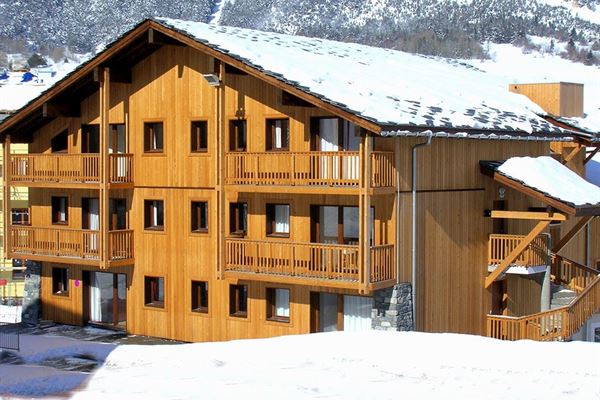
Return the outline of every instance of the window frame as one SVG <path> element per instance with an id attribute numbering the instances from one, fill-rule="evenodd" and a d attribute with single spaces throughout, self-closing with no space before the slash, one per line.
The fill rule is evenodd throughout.
<path id="1" fill-rule="evenodd" d="M 229 235 L 237 237 L 246 237 L 248 230 L 248 203 L 244 201 L 240 201 L 236 202 L 229 202 Z M 242 219 L 243 217 L 245 217 L 243 222 Z"/>
<path id="2" fill-rule="evenodd" d="M 165 232 L 165 208 L 164 199 L 144 199 L 144 219 L 143 217 L 144 229 L 146 231 L 161 232 Z M 160 219 L 158 211 L 161 209 L 158 206 L 156 221 L 153 222 L 154 214 L 151 210 L 155 203 L 160 203 L 162 206 L 162 224 L 158 224 Z"/>
<path id="3" fill-rule="evenodd" d="M 247 123 L 247 119 L 229 119 L 229 152 L 243 152 L 247 151 L 248 145 Z M 240 144 L 240 138 L 243 137 L 243 145 Z M 243 129 L 241 133 L 239 130 L 241 125 Z M 239 136 L 242 134 L 244 136 Z"/>
<path id="4" fill-rule="evenodd" d="M 15 208 L 11 208 L 11 225 L 28 226 L 32 225 L 31 224 L 31 212 L 30 208 L 17 207 Z M 21 214 L 21 218 L 16 222 L 14 217 L 15 213 L 19 213 Z M 22 217 L 26 215 L 26 218 Z"/>
<path id="5" fill-rule="evenodd" d="M 164 277 L 160 276 L 150 276 L 144 275 L 144 306 L 147 307 L 159 309 L 164 309 L 166 301 L 165 302 L 166 292 L 166 281 Z M 162 279 L 163 296 L 162 300 L 159 299 L 160 289 L 160 283 Z M 153 288 L 153 283 L 156 282 L 155 288 Z M 154 294 L 156 297 L 155 299 Z"/>
<path id="6" fill-rule="evenodd" d="M 268 237 L 274 237 L 289 238 L 291 230 L 291 205 L 288 203 L 265 203 L 266 235 Z M 277 220 L 276 219 L 276 208 L 279 206 L 288 207 L 288 232 L 278 232 L 276 229 Z"/>
<path id="7" fill-rule="evenodd" d="M 190 121 L 190 154 L 204 154 L 208 153 L 208 121 L 205 119 L 196 119 Z M 201 145 L 204 140 L 204 147 Z"/>
<path id="8" fill-rule="evenodd" d="M 266 151 L 281 152 L 285 152 L 289 151 L 290 143 L 290 118 L 267 118 L 265 122 L 266 131 L 265 134 L 265 147 Z M 275 147 L 276 141 L 276 125 L 278 121 L 284 123 L 285 121 L 285 134 L 282 138 L 282 145 L 284 142 L 284 136 L 285 138 L 285 146 Z M 282 129 L 283 131 L 283 124 Z"/>
<path id="9" fill-rule="evenodd" d="M 69 196 L 51 196 L 51 219 L 52 225 L 69 225 Z M 55 201 L 61 202 L 61 199 L 64 199 L 65 209 L 65 213 L 64 211 L 65 216 L 62 221 L 59 216 L 60 210 L 55 208 Z"/>
<path id="10" fill-rule="evenodd" d="M 210 293 L 208 285 L 208 281 L 196 280 L 191 280 L 191 312 L 201 314 L 208 314 L 210 305 Z"/>
<path id="11" fill-rule="evenodd" d="M 165 153 L 165 129 L 163 121 L 143 121 L 143 154 L 149 154 L 160 155 Z M 161 148 L 153 148 L 152 143 L 154 142 L 153 138 L 156 136 L 155 129 L 150 129 L 157 125 L 161 126 Z M 158 140 L 155 141 L 158 143 Z"/>
<path id="12" fill-rule="evenodd" d="M 229 316 L 236 318 L 248 318 L 248 284 L 229 284 Z M 243 307 L 241 302 L 241 301 L 245 299 Z M 242 295 L 242 292 L 245 292 L 245 295 Z M 245 307 L 245 311 L 241 309 Z"/>
<path id="13" fill-rule="evenodd" d="M 70 295 L 69 286 L 69 269 L 66 267 L 55 267 L 53 266 L 51 271 L 52 283 L 52 294 L 56 296 L 60 296 L 67 297 Z"/>
<path id="14" fill-rule="evenodd" d="M 208 200 L 190 200 L 190 215 L 191 233 L 199 233 L 204 234 L 209 232 L 209 221 L 210 219 L 209 204 Z M 202 226 L 202 214 L 204 214 L 205 220 L 205 226 Z M 202 207 L 204 207 L 204 212 L 202 212 Z M 196 211 L 199 207 L 200 211 Z"/>
<path id="15" fill-rule="evenodd" d="M 267 287 L 265 291 L 266 317 L 267 321 L 282 323 L 290 323 L 291 319 L 291 289 L 282 287 Z M 276 309 L 276 305 L 277 293 L 278 290 L 284 290 L 288 292 L 288 312 L 289 316 L 283 316 L 277 315 Z"/>

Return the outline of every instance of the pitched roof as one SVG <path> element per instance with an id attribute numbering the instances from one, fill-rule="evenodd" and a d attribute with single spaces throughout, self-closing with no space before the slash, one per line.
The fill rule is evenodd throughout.
<path id="1" fill-rule="evenodd" d="M 40 96 L 47 98 L 59 94 L 64 98 L 72 81 L 88 79 L 86 85 L 90 86 L 90 79 L 83 76 L 95 66 L 102 66 L 120 59 L 123 48 L 120 42 L 126 42 L 133 33 L 140 34 L 140 28 L 161 28 L 163 34 L 191 39 L 201 48 L 208 49 L 226 61 L 235 60 L 245 65 L 262 77 L 276 80 L 348 115 L 352 115 L 377 127 L 385 135 L 411 136 L 431 133 L 448 137 L 519 138 L 539 140 L 572 140 L 573 133 L 557 127 L 542 119 L 542 109 L 523 96 L 507 92 L 505 82 L 499 82 L 495 76 L 454 60 L 420 56 L 382 48 L 238 28 L 210 25 L 202 23 L 169 19 L 157 19 L 144 22 L 109 45 L 107 49 L 77 69 Z M 0 124 L 0 130 L 14 118 L 26 119 L 17 113 Z M 21 109 L 32 112 L 35 100 Z M 146 43 L 138 40 L 132 44 L 138 48 Z"/>

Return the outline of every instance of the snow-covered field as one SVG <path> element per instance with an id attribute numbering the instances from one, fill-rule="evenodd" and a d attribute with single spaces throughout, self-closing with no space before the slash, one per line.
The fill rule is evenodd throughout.
<path id="1" fill-rule="evenodd" d="M 342 332 L 216 343 L 147 346 L 123 345 L 116 348 L 106 345 L 63 341 L 55 347 L 25 356 L 30 361 L 39 360 L 51 353 L 66 355 L 84 351 L 91 352 L 100 359 L 110 352 L 104 365 L 82 386 L 73 393 L 74 399 L 250 399 L 305 399 L 309 398 L 346 399 L 494 399 L 600 399 L 600 370 L 596 362 L 600 357 L 600 345 L 591 343 L 579 342 L 564 343 L 504 342 L 471 335 L 409 333 L 369 331 L 361 333 Z M 25 391 L 30 386 L 48 394 L 43 388 L 44 382 L 56 389 L 69 387 L 82 380 L 80 375 L 71 373 L 53 375 L 39 367 L 0 365 L 0 393 L 20 388 L 22 394 L 33 395 L 35 391 Z"/>

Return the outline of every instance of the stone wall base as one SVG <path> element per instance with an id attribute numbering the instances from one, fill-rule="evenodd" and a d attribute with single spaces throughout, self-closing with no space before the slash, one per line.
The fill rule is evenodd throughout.
<path id="1" fill-rule="evenodd" d="M 36 325 L 39 323 L 41 316 L 41 302 L 40 298 L 41 278 L 41 263 L 27 260 L 26 262 L 25 279 L 23 298 L 21 319 L 22 323 L 29 325 Z"/>
<path id="2" fill-rule="evenodd" d="M 412 307 L 412 287 L 411 283 L 399 283 L 390 288 L 375 291 L 373 295 L 372 324 L 372 329 L 377 330 L 402 331 L 410 331 L 414 330 Z"/>

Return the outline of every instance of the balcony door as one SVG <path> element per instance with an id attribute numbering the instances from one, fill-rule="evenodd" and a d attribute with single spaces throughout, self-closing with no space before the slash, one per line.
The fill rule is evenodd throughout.
<path id="1" fill-rule="evenodd" d="M 100 222 L 99 213 L 99 198 L 82 198 L 82 229 L 92 231 L 84 235 L 84 245 L 87 251 L 93 253 L 98 252 L 99 231 L 100 227 L 99 220 Z"/>
<path id="2" fill-rule="evenodd" d="M 110 231 L 127 229 L 127 218 L 126 199 L 122 198 L 111 198 L 109 205 L 109 229 Z"/>
<path id="3" fill-rule="evenodd" d="M 127 152 L 126 148 L 127 144 L 124 124 L 110 124 L 109 143 L 109 154 L 124 154 Z M 118 157 L 116 161 L 117 177 L 122 178 L 126 177 L 127 171 L 127 162 L 126 158 L 122 157 Z"/>
<path id="4" fill-rule="evenodd" d="M 91 124 L 87 125 L 82 125 L 81 132 L 82 132 L 81 153 L 93 153 L 97 154 L 100 153 L 99 137 L 100 133 L 99 126 L 98 124 Z"/>
<path id="5" fill-rule="evenodd" d="M 359 208 L 352 206 L 313 206 L 311 208 L 311 242 L 316 243 L 358 245 L 360 235 Z M 371 243 L 374 233 L 374 208 L 371 208 L 370 223 L 370 237 Z"/>
<path id="6" fill-rule="evenodd" d="M 321 179 L 334 179 L 332 180 L 347 179 L 356 180 L 359 176 L 359 157 L 356 155 L 347 155 L 339 154 L 339 152 L 354 152 L 359 151 L 360 137 L 356 136 L 355 125 L 350 122 L 337 118 L 316 118 L 311 121 L 312 145 L 313 150 L 324 152 L 328 152 L 337 153 L 330 156 L 326 155 L 321 155 L 320 166 L 320 173 Z"/>
<path id="7" fill-rule="evenodd" d="M 318 292 L 311 292 L 310 297 L 310 329 L 311 333 L 321 332 L 344 331 L 363 331 L 371 329 L 372 297 L 346 295 Z"/>
<path id="8" fill-rule="evenodd" d="M 84 271 L 83 276 L 84 287 L 83 298 L 84 322 L 120 329 L 125 329 L 126 319 L 126 275 L 100 272 Z"/>

